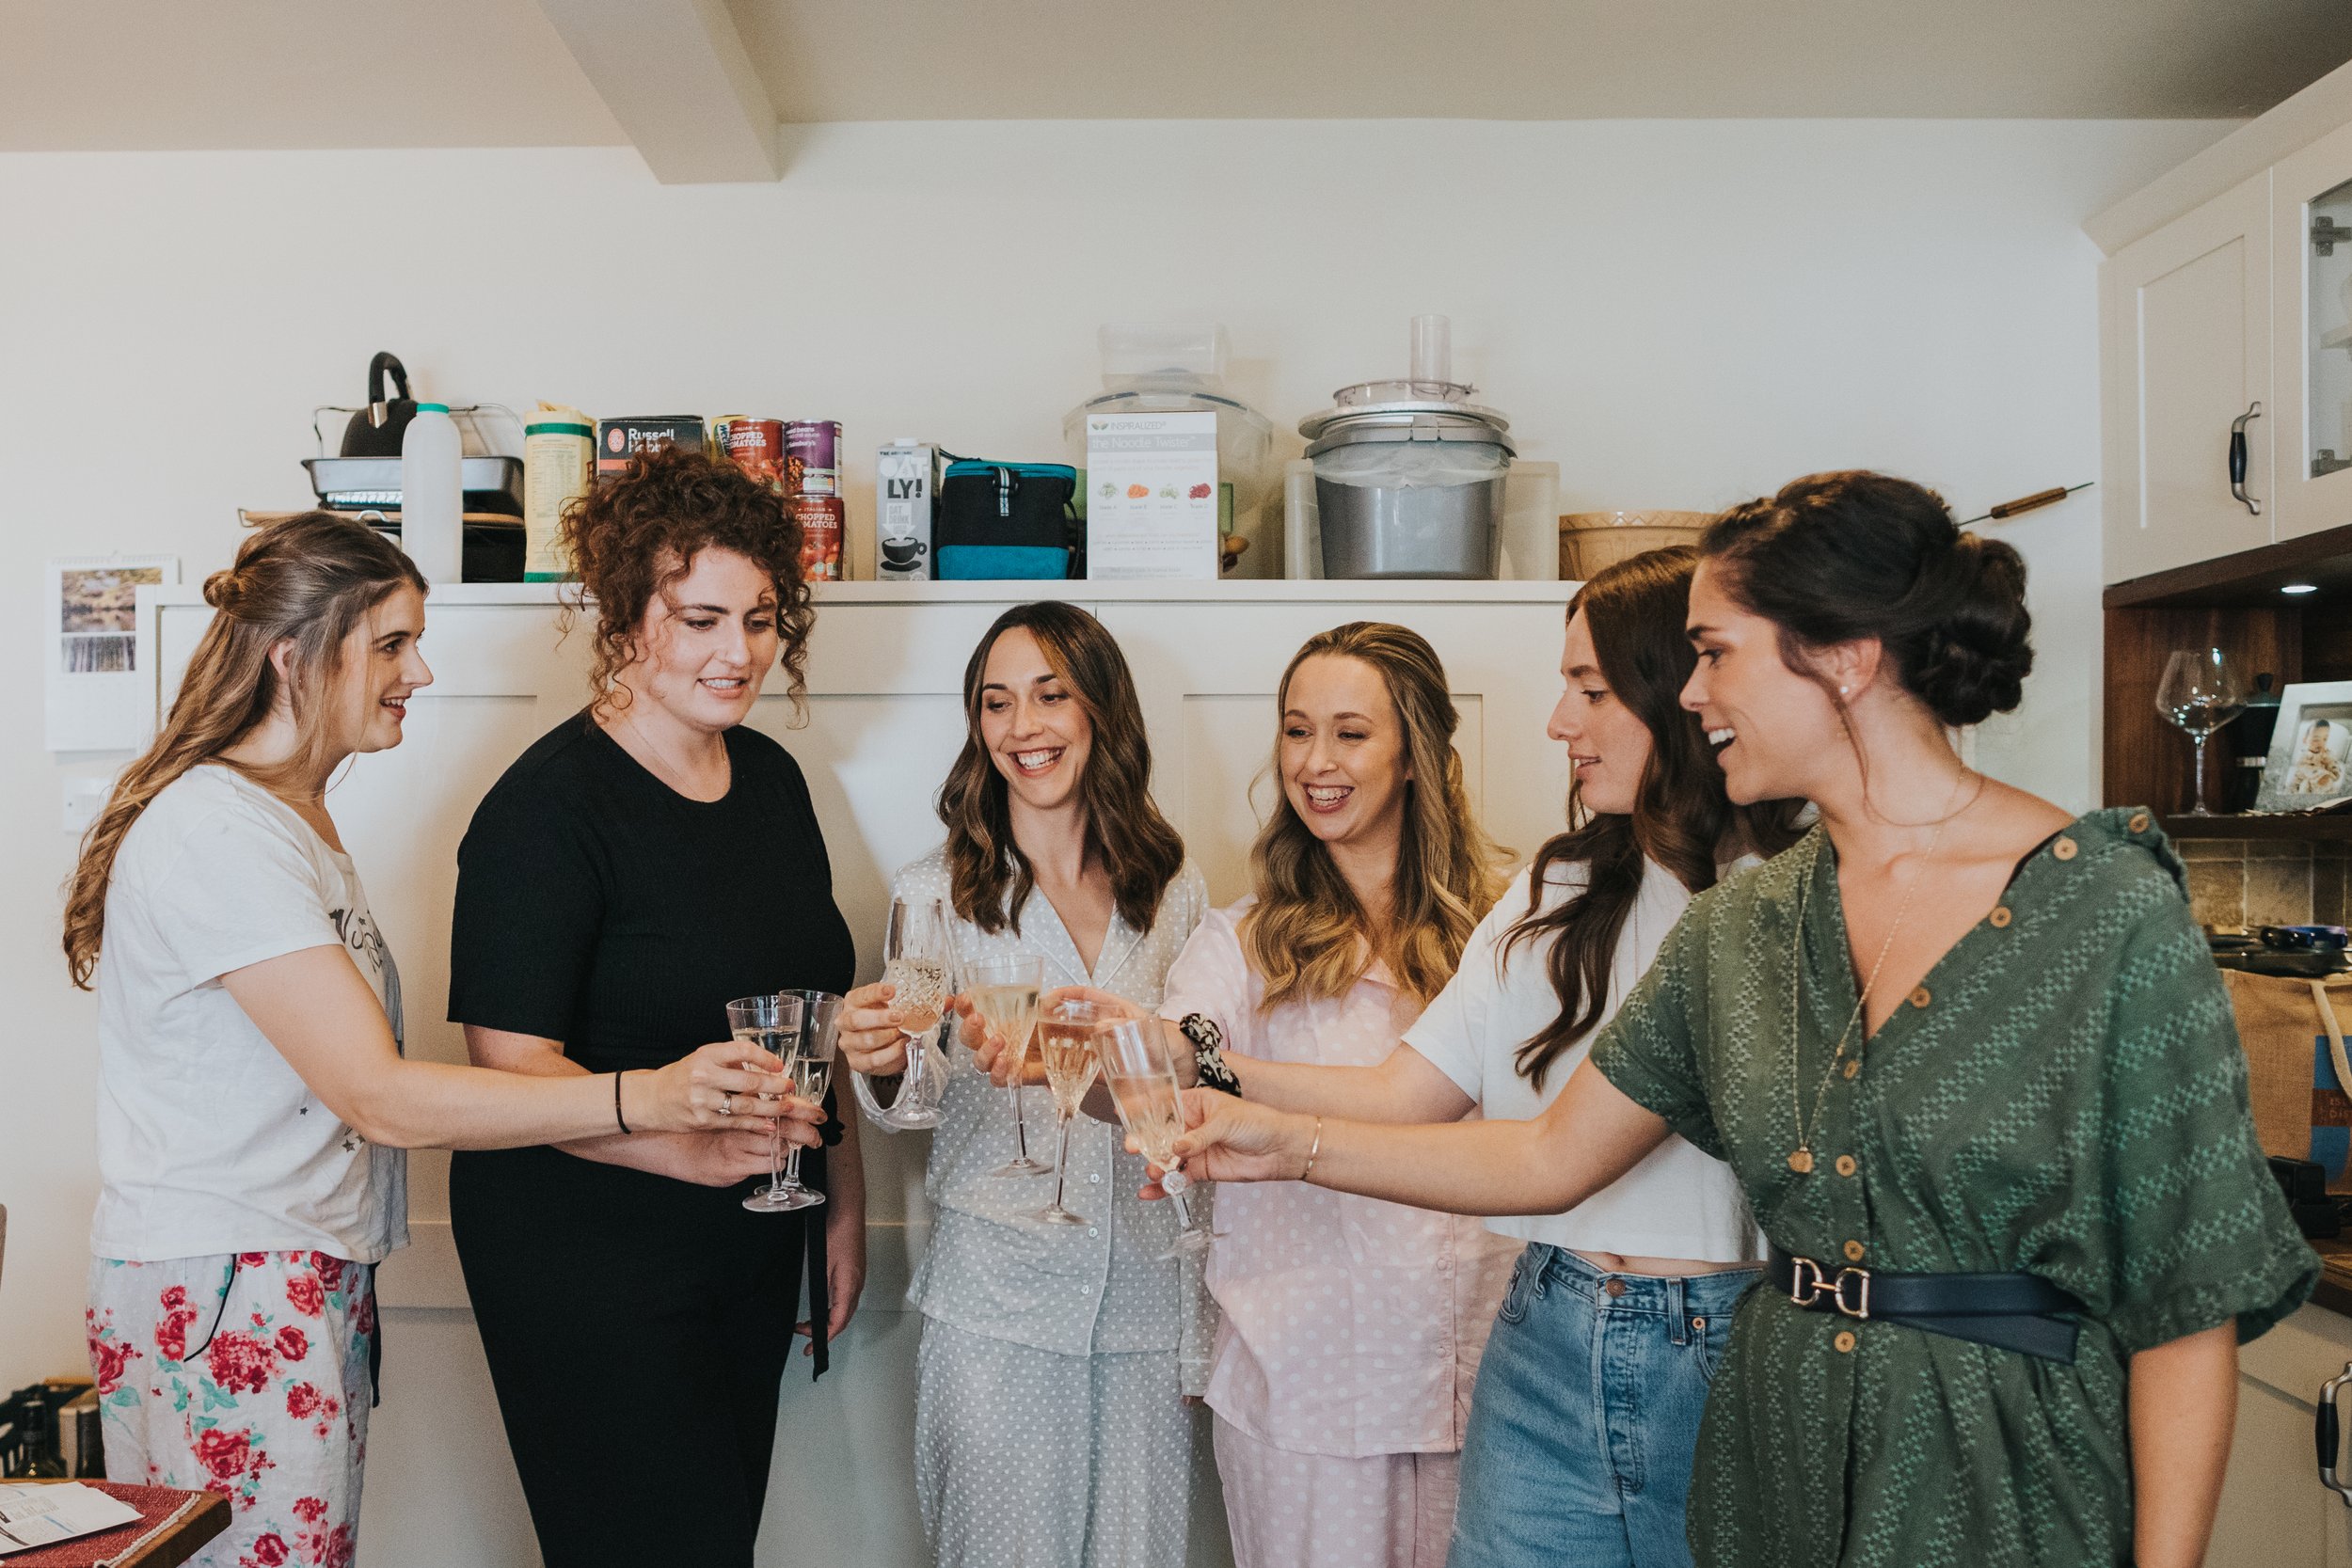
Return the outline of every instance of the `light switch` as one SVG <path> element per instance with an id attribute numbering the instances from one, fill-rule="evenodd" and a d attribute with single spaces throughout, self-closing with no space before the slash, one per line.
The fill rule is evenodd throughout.
<path id="1" fill-rule="evenodd" d="M 78 835 L 85 832 L 107 801 L 114 781 L 112 775 L 72 775 L 63 782 L 63 829 L 69 833 Z"/>

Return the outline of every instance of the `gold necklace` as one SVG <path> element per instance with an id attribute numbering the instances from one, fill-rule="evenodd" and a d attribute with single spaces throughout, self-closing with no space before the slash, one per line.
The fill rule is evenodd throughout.
<path id="1" fill-rule="evenodd" d="M 1938 821 L 1919 868 L 1912 879 L 1820 1082 L 1810 1120 L 1817 1131 L 1828 1088 L 1842 1061 L 1847 1078 L 1857 1076 L 1867 1038 L 1855 1048 L 1852 1061 L 1846 1062 L 1847 1046 L 1917 891 L 1940 844 L 1945 829 L 1961 812 L 1949 813 Z M 1799 1053 L 1804 923 L 1810 887 L 1820 853 L 1817 847 L 1813 865 L 1809 865 L 1800 891 L 1800 902 L 1792 943 L 1790 1050 L 1792 1110 L 1798 1143 L 1787 1158 L 1788 1166 L 1800 1176 L 1811 1173 L 1816 1164 L 1802 1102 Z"/>

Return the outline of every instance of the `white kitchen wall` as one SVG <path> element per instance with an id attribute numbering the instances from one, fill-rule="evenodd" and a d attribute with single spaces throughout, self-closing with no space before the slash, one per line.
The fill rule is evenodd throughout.
<path id="1" fill-rule="evenodd" d="M 1062 413 L 1098 388 L 1093 328 L 1105 320 L 1221 320 L 1232 335 L 1235 388 L 1287 430 L 1342 384 L 1403 371 L 1407 315 L 1450 312 L 1459 365 L 1512 420 L 1526 456 L 1560 463 L 1564 509 L 1722 506 L 1818 467 L 1872 465 L 1934 483 L 1966 513 L 2097 472 L 2094 248 L 2077 230 L 2085 216 L 2224 134 L 2223 122 L 1022 123 L 824 126 L 797 129 L 791 175 L 777 186 L 659 187 L 628 150 L 0 156 L 0 1196 L 11 1223 L 0 1307 L 0 1388 L 78 1365 L 83 1245 L 92 1196 L 92 1004 L 65 984 L 55 915 L 73 845 L 58 825 L 63 781 L 121 760 L 40 751 L 40 562 L 53 553 L 176 551 L 192 581 L 228 560 L 237 508 L 300 504 L 313 404 L 356 402 L 370 354 L 392 348 L 434 399 L 573 402 L 596 413 L 754 412 L 840 418 L 849 429 L 853 526 L 870 527 L 871 448 L 908 434 L 983 456 L 1060 458 Z M 2023 712 L 1979 736 L 1979 764 L 2074 808 L 2090 804 L 2098 643 L 2096 491 L 2002 529 L 2029 557 L 2042 659 Z M 1529 649 L 1528 680 L 1553 680 L 1549 649 Z"/>

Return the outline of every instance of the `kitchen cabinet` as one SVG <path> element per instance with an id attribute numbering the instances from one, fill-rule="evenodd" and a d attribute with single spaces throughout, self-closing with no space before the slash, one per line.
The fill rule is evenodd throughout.
<path id="1" fill-rule="evenodd" d="M 1248 851 L 1268 795 L 1276 683 L 1301 641 L 1351 619 L 1397 620 L 1428 637 L 1444 661 L 1458 707 L 1469 790 L 1491 832 L 1523 858 L 1561 825 L 1568 784 L 1565 753 L 1545 737 L 1570 583 L 1272 581 L 1237 583 L 842 583 L 818 587 L 804 724 L 783 695 L 762 697 L 751 721 L 787 745 L 806 773 L 832 860 L 836 897 L 857 937 L 861 979 L 878 975 L 890 875 L 941 840 L 931 797 L 963 739 L 961 674 L 983 629 L 1009 605 L 1051 594 L 1088 606 L 1120 637 L 1136 674 L 1155 755 L 1154 793 L 1222 904 L 1248 891 Z M 329 800 L 405 975 L 410 1054 L 463 1062 L 462 1034 L 443 1019 L 455 848 L 477 801 L 516 754 L 585 701 L 589 626 L 559 637 L 556 585 L 469 585 L 436 589 L 424 649 L 437 679 L 411 701 L 402 746 L 355 762 Z M 450 1561 L 526 1568 L 536 1560 L 448 1231 L 445 1155 L 411 1156 L 411 1245 L 385 1264 L 379 1281 L 392 1350 L 374 1426 L 365 1535 L 372 1568 L 434 1568 Z M 928 1134 L 883 1134 L 867 1126 L 863 1136 L 869 1194 L 869 1278 L 861 1310 L 822 1384 L 787 1376 L 771 1513 L 818 1540 L 857 1541 L 861 1563 L 913 1568 L 927 1560 L 909 1477 L 917 1322 L 902 1297 L 930 1227 L 921 1185 Z M 148 591 L 141 610 L 166 703 L 212 612 L 193 587 Z M 1204 1439 L 1195 1508 L 1198 1568 L 1223 1564 L 1221 1510 Z"/>
<path id="2" fill-rule="evenodd" d="M 2265 171 L 2119 251 L 2102 268 L 2105 530 L 2104 581 L 2113 583 L 2268 544 L 2273 540 L 2274 451 L 2282 439 L 2272 401 L 2272 270 L 2271 176 Z M 2233 483 L 2233 432 L 2243 434 L 2244 478 Z"/>
<path id="3" fill-rule="evenodd" d="M 2314 1414 L 2321 1386 L 2352 1361 L 2352 1321 L 2327 1307 L 2309 1306 L 2241 1351 L 2238 1414 L 2225 1483 L 2206 1568 L 2352 1568 L 2352 1507 L 2317 1479 L 2313 1439 Z"/>
<path id="4" fill-rule="evenodd" d="M 2352 522 L 2352 127 L 2347 125 L 2279 163 L 2272 171 L 2273 367 L 2279 418 L 2276 430 L 2277 535 L 2281 540 Z"/>

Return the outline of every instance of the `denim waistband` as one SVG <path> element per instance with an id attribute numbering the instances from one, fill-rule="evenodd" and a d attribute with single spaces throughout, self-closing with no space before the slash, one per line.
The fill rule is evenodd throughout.
<path id="1" fill-rule="evenodd" d="M 1530 1268 L 1537 1272 L 1534 1284 L 1538 1293 L 1554 1287 L 1572 1291 L 1613 1314 L 1647 1314 L 1677 1322 L 1692 1316 L 1707 1317 L 1727 1312 L 1734 1302 L 1761 1276 L 1762 1263 L 1680 1277 L 1606 1273 L 1574 1252 L 1549 1243 L 1534 1243 L 1528 1247 Z"/>

